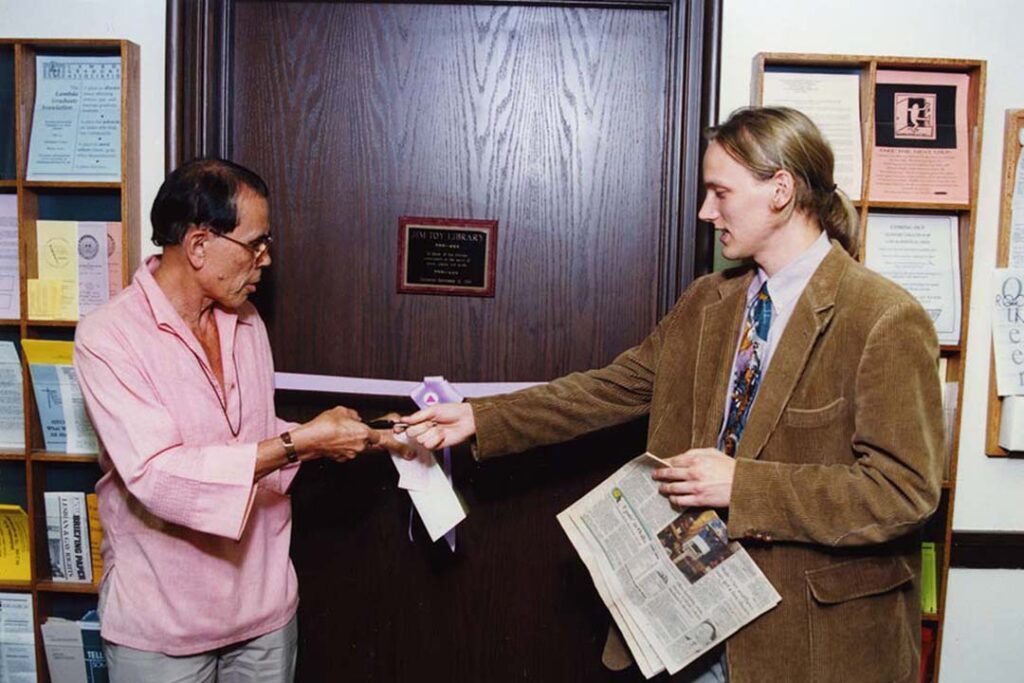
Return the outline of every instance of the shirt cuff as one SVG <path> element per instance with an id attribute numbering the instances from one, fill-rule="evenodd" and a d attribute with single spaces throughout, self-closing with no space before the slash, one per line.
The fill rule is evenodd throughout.
<path id="1" fill-rule="evenodd" d="M 193 528 L 217 535 L 237 540 L 241 538 L 253 503 L 256 489 L 254 482 L 257 452 L 257 443 L 208 448 L 201 488 L 203 492 L 194 499 L 195 517 L 198 523 Z"/>

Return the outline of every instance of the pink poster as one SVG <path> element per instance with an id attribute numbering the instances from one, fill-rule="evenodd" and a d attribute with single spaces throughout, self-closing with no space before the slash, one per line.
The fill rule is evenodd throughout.
<path id="1" fill-rule="evenodd" d="M 871 161 L 869 198 L 873 201 L 967 204 L 969 200 L 969 170 L 967 112 L 967 95 L 969 80 L 967 74 L 940 72 L 879 70 L 876 75 L 875 138 Z"/>

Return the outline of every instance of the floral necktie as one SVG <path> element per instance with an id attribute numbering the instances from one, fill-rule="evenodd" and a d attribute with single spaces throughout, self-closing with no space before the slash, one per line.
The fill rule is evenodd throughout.
<path id="1" fill-rule="evenodd" d="M 734 456 L 760 383 L 772 315 L 771 299 L 765 281 L 748 308 L 743 333 L 737 354 L 735 375 L 727 419 L 720 439 L 719 448 L 729 456 Z"/>

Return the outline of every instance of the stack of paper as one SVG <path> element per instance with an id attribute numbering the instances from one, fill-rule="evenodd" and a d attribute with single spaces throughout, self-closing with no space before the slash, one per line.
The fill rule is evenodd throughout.
<path id="1" fill-rule="evenodd" d="M 37 683 L 32 595 L 25 593 L 0 593 L 0 681 L 7 683 Z"/>
<path id="2" fill-rule="evenodd" d="M 0 340 L 0 451 L 23 451 L 25 447 L 23 385 L 22 366 L 14 342 Z"/>
<path id="3" fill-rule="evenodd" d="M 0 194 L 0 319 L 18 320 L 20 315 L 19 256 L 17 209 L 17 196 L 13 194 Z"/>
<path id="4" fill-rule="evenodd" d="M 16 505 L 0 505 L 0 580 L 11 581 L 30 581 L 30 557 L 28 523 L 27 515 L 21 507 Z"/>
<path id="5" fill-rule="evenodd" d="M 73 342 L 24 339 L 21 344 L 29 365 L 34 393 L 47 451 L 74 454 L 96 454 L 98 450 L 97 438 L 86 413 L 83 397 L 72 364 Z"/>
<path id="6" fill-rule="evenodd" d="M 120 290 L 122 265 L 121 242 L 121 224 L 116 222 L 96 222 L 39 220 L 36 224 L 37 254 L 36 252 L 38 278 L 30 278 L 27 283 L 29 318 L 35 320 L 77 320 L 105 302 Z"/>
<path id="7" fill-rule="evenodd" d="M 58 492 L 46 491 L 44 495 L 46 517 L 47 543 L 49 551 L 52 580 L 62 582 L 93 582 L 91 549 L 86 498 L 84 492 Z"/>
<path id="8" fill-rule="evenodd" d="M 95 611 L 89 611 L 80 621 L 73 621 L 51 617 L 44 622 L 41 628 L 50 676 L 52 683 L 105 683 L 109 680 L 105 658 L 102 651 L 100 636 L 100 623 Z"/>

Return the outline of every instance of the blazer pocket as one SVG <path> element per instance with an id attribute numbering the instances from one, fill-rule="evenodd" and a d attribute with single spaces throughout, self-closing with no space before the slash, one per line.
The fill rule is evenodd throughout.
<path id="1" fill-rule="evenodd" d="M 783 420 L 787 426 L 802 428 L 811 428 L 827 424 L 838 418 L 843 413 L 846 403 L 845 397 L 840 396 L 822 407 L 810 408 L 787 408 L 784 413 Z"/>
<path id="2" fill-rule="evenodd" d="M 915 578 L 913 572 L 903 560 L 896 558 L 863 558 L 805 572 L 805 576 L 812 595 L 819 603 L 829 605 L 887 592 L 910 582 Z"/>
<path id="3" fill-rule="evenodd" d="M 908 624 L 908 601 L 917 601 L 920 597 L 912 589 L 914 574 L 904 560 L 894 557 L 867 557 L 805 572 L 811 660 L 812 680 L 821 683 L 846 682 L 855 671 L 859 683 L 904 681 L 912 678 L 919 660 L 917 624 Z"/>

